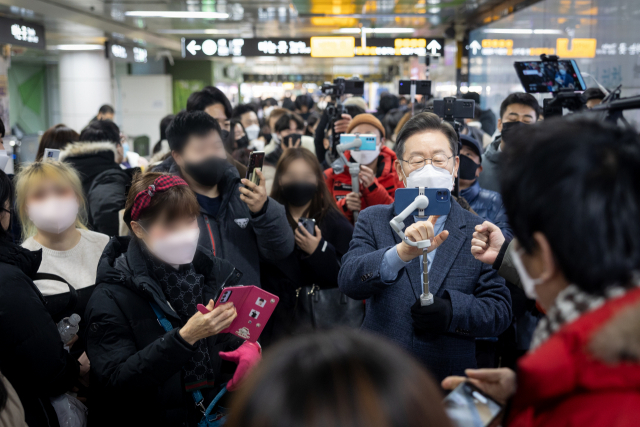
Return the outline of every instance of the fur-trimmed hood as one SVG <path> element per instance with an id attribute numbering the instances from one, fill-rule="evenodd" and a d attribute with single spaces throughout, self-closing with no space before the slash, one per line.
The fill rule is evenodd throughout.
<path id="1" fill-rule="evenodd" d="M 103 142 L 75 142 L 68 145 L 60 152 L 60 160 L 63 161 L 68 158 L 73 157 L 78 157 L 94 155 L 103 152 L 112 152 L 115 160 L 117 157 L 117 147 L 115 143 L 107 141 Z"/>

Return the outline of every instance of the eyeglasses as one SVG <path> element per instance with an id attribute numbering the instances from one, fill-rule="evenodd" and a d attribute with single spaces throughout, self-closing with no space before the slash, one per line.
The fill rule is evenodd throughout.
<path id="1" fill-rule="evenodd" d="M 410 157 L 408 161 L 401 159 L 399 160 L 403 162 L 408 163 L 412 171 L 417 171 L 423 169 L 429 162 L 435 167 L 442 168 L 444 169 L 448 167 L 449 160 L 454 157 L 453 155 L 448 157 L 444 154 L 436 154 L 432 159 L 426 159 L 421 156 L 414 156 Z"/>

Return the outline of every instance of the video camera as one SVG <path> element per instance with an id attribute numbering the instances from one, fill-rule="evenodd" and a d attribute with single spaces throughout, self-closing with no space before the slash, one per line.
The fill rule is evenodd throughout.
<path id="1" fill-rule="evenodd" d="M 321 87 L 321 92 L 326 95 L 329 95 L 336 99 L 346 94 L 360 95 L 364 95 L 364 81 L 359 79 L 346 79 L 342 77 L 334 79 L 333 83 L 325 82 Z"/>

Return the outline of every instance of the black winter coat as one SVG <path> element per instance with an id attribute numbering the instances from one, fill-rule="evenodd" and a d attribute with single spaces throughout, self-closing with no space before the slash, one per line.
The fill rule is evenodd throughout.
<path id="1" fill-rule="evenodd" d="M 220 208 L 216 216 L 211 215 L 201 206 L 198 222 L 200 230 L 199 244 L 220 258 L 227 260 L 243 273 L 241 284 L 260 286 L 260 260 L 280 261 L 290 255 L 294 248 L 294 237 L 286 217 L 285 208 L 280 204 L 269 197 L 262 211 L 255 215 L 240 198 L 239 188 L 242 184 L 235 168 L 228 168 L 218 186 L 222 199 Z M 180 169 L 171 157 L 153 170 L 179 175 Z"/>
<path id="2" fill-rule="evenodd" d="M 51 426 L 59 426 L 57 416 L 50 403 L 50 397 L 56 397 L 71 389 L 79 375 L 79 364 L 64 348 L 58 331 L 45 306 L 43 297 L 31 279 L 37 273 L 42 257 L 42 251 L 32 252 L 5 240 L 0 240 L 0 369 L 16 390 L 25 410 L 26 421 L 30 427 Z"/>
<path id="3" fill-rule="evenodd" d="M 168 304 L 160 285 L 152 278 L 143 256 L 139 240 L 126 237 L 113 237 L 105 249 L 98 267 L 96 289 L 89 301 L 85 315 L 88 322 L 86 334 L 88 356 L 91 361 L 91 411 L 89 417 L 89 426 L 155 426 L 196 425 L 202 415 L 196 408 L 191 394 L 185 391 L 182 368 L 192 356 L 196 349 L 181 338 L 178 332 L 183 323 Z M 213 257 L 199 250 L 193 262 L 196 272 L 205 276 L 204 300 L 215 299 L 221 287 L 235 285 L 242 274 L 226 261 Z M 218 386 L 223 386 L 231 377 L 236 366 L 218 358 L 218 352 L 233 350 L 243 342 L 231 334 L 220 334 L 207 339 Z M 167 333 L 159 323 L 149 302 L 157 304 L 175 328 Z M 203 392 L 206 407 L 218 390 L 211 389 Z"/>
<path id="4" fill-rule="evenodd" d="M 87 204 L 88 222 L 92 230 L 111 236 L 118 236 L 119 226 L 119 211 L 125 208 L 127 190 L 130 186 L 134 174 L 138 172 L 140 168 L 122 169 L 115 161 L 116 151 L 115 144 L 108 142 L 77 142 L 68 145 L 62 152 L 60 158 L 74 167 L 80 175 Z"/>
<path id="5" fill-rule="evenodd" d="M 264 289 L 278 296 L 281 300 L 261 336 L 261 342 L 266 346 L 270 345 L 279 339 L 292 333 L 301 325 L 294 324 L 296 301 L 296 289 L 303 287 L 309 287 L 315 284 L 322 289 L 338 288 L 338 277 L 342 256 L 348 251 L 353 232 L 353 227 L 347 218 L 336 209 L 328 211 L 323 220 L 317 224 L 322 234 L 322 238 L 314 252 L 310 255 L 304 252 L 296 246 L 295 251 L 284 260 L 279 262 L 269 262 L 265 261 L 261 263 L 261 281 Z"/>

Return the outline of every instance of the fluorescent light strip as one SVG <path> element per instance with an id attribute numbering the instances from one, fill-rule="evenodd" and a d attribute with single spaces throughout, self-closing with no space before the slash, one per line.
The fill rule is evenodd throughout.
<path id="1" fill-rule="evenodd" d="M 551 29 L 484 29 L 483 32 L 489 34 L 521 34 L 525 35 L 538 34 L 558 34 L 556 35 L 564 34 L 563 30 Z"/>
<path id="2" fill-rule="evenodd" d="M 127 11 L 124 16 L 155 18 L 190 18 L 213 19 L 224 19 L 229 18 L 229 14 L 218 12 L 207 12 L 173 11 Z"/>
<path id="3" fill-rule="evenodd" d="M 365 33 L 384 34 L 414 33 L 414 28 L 362 28 Z M 334 33 L 349 34 L 361 34 L 361 28 L 341 28 L 333 31 Z"/>
<path id="4" fill-rule="evenodd" d="M 221 29 L 162 29 L 155 32 L 162 34 L 176 34 L 180 35 L 181 34 L 187 35 L 210 34 L 233 34 L 241 31 L 237 29 L 227 29 L 229 30 Z"/>
<path id="5" fill-rule="evenodd" d="M 100 50 L 104 50 L 104 46 L 97 44 L 67 44 L 65 45 L 57 45 L 49 46 L 46 48 L 50 50 L 73 51 L 79 51 Z"/>

